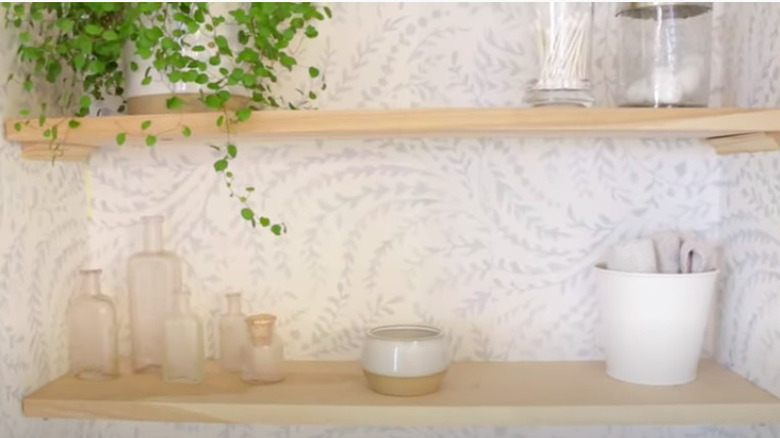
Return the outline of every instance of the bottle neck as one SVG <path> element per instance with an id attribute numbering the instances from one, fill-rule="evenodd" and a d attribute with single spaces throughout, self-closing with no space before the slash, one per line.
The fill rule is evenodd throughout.
<path id="1" fill-rule="evenodd" d="M 143 243 L 145 252 L 162 252 L 162 217 L 160 216 L 143 217 Z"/>
<path id="2" fill-rule="evenodd" d="M 101 270 L 80 270 L 81 282 L 82 294 L 92 296 L 100 294 L 100 278 Z"/>
<path id="3" fill-rule="evenodd" d="M 241 295 L 237 293 L 232 294 L 226 294 L 227 304 L 227 314 L 241 314 Z"/>
<path id="4" fill-rule="evenodd" d="M 190 313 L 190 298 L 188 293 L 175 293 L 173 300 L 173 313 L 180 314 L 186 314 Z"/>

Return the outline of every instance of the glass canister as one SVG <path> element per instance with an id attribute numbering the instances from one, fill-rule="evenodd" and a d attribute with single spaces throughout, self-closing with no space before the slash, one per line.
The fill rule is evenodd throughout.
<path id="1" fill-rule="evenodd" d="M 533 106 L 576 106 L 587 107 L 592 106 L 594 100 L 591 94 L 590 73 L 593 12 L 593 4 L 580 2 L 551 2 L 536 5 L 536 17 L 533 24 L 537 50 L 538 73 L 535 79 L 531 80 L 526 95 L 526 101 Z"/>
<path id="2" fill-rule="evenodd" d="M 678 2 L 634 2 L 630 3 L 619 3 L 617 15 L 620 29 L 619 70 L 620 91 L 618 105 L 630 107 L 707 107 L 709 98 L 712 13 L 712 3 Z"/>

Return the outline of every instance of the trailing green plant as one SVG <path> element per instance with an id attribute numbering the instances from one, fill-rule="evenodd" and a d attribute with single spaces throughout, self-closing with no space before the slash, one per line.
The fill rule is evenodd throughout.
<path id="1" fill-rule="evenodd" d="M 210 145 L 221 153 L 214 165 L 214 170 L 222 175 L 230 196 L 240 202 L 240 216 L 255 226 L 259 225 L 278 235 L 287 231 L 285 226 L 255 212 L 249 203 L 254 187 L 237 188 L 231 166 L 239 151 L 231 136 L 234 126 L 250 118 L 255 110 L 266 108 L 299 109 L 317 98 L 317 90 L 326 88 L 316 66 L 305 67 L 309 77 L 322 84 L 300 94 L 301 102 L 294 103 L 281 96 L 275 87 L 279 77 L 299 67 L 294 51 L 302 40 L 318 37 L 315 23 L 331 16 L 331 9 L 307 3 L 248 3 L 217 14 L 214 3 L 171 2 L 145 3 L 76 2 L 72 3 L 2 3 L 6 10 L 6 25 L 18 30 L 19 46 L 17 56 L 25 70 L 20 74 L 8 78 L 20 83 L 25 90 L 32 92 L 42 83 L 47 83 L 60 92 L 55 104 L 69 113 L 68 128 L 79 128 L 81 118 L 87 116 L 93 103 L 109 96 L 123 96 L 126 83 L 125 67 L 135 72 L 143 72 L 142 86 L 151 84 L 155 75 L 162 75 L 169 83 L 197 84 L 201 89 L 198 99 L 209 108 L 222 114 L 216 118 L 216 125 L 226 128 L 227 136 L 224 145 Z M 250 96 L 247 104 L 235 110 L 228 109 L 235 87 L 242 87 Z M 157 143 L 153 118 L 141 122 L 147 146 Z M 58 146 L 59 125 L 47 126 L 43 133 L 55 150 Z M 173 94 L 165 103 L 169 110 L 179 110 L 185 102 Z M 47 119 L 47 107 L 43 104 L 36 122 L 43 127 Z M 127 140 L 127 132 L 116 132 L 116 143 L 122 146 Z M 181 125 L 182 135 L 189 136 L 192 130 L 189 126 Z M 128 51 L 136 55 L 135 59 L 122 60 Z M 115 109 L 122 113 L 126 107 L 124 102 Z M 21 115 L 30 116 L 30 109 L 23 109 Z M 23 123 L 17 123 L 14 128 L 21 131 Z"/>

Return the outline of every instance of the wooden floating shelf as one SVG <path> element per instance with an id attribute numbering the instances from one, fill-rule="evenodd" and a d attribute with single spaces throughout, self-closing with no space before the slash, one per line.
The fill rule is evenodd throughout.
<path id="1" fill-rule="evenodd" d="M 780 109 L 694 108 L 659 109 L 644 108 L 443 108 L 436 109 L 260 111 L 254 113 L 248 121 L 234 125 L 236 139 L 334 139 L 400 137 L 522 136 L 529 137 L 624 137 L 643 138 L 666 137 L 706 139 L 720 154 L 777 150 L 776 131 L 780 131 Z M 44 139 L 42 133 L 48 127 L 58 125 L 59 146 L 56 152 L 62 160 L 79 161 L 86 160 L 95 148 L 114 146 L 117 133 L 127 132 L 127 145 L 142 145 L 147 134 L 157 135 L 159 144 L 224 142 L 224 129 L 216 126 L 217 113 L 187 113 L 180 114 L 91 117 L 80 119 L 81 127 L 68 129 L 68 118 L 52 118 L 42 127 L 33 119 L 6 121 L 5 131 L 8 140 L 22 143 L 23 157 L 36 160 L 51 160 L 53 145 Z M 182 126 L 188 126 L 192 133 L 188 139 L 182 135 Z M 28 122 L 19 133 L 13 128 L 16 122 Z M 141 123 L 150 119 L 153 124 L 146 130 L 141 130 Z"/>
<path id="2" fill-rule="evenodd" d="M 606 377 L 603 362 L 507 362 L 501 363 L 465 362 L 452 364 L 440 392 L 420 397 L 389 397 L 373 393 L 368 389 L 358 364 L 353 362 L 288 362 L 288 379 L 275 385 L 255 386 L 244 384 L 238 376 L 217 372 L 212 362 L 203 383 L 191 385 L 163 383 L 158 375 L 124 375 L 113 381 L 82 381 L 68 375 L 46 385 L 23 400 L 25 414 L 32 417 L 117 419 L 157 421 L 288 424 L 421 426 L 426 425 L 492 425 L 496 426 L 535 425 L 768 423 L 780 422 L 780 400 L 714 362 L 702 360 L 698 379 L 690 384 L 673 387 L 657 387 L 627 384 Z"/>

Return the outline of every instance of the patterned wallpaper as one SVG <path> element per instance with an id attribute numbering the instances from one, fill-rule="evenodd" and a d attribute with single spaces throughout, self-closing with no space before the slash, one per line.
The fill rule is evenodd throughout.
<path id="1" fill-rule="evenodd" d="M 614 242 L 668 228 L 693 229 L 715 240 L 723 231 L 730 270 L 736 272 L 727 290 L 721 349 L 724 358 L 741 371 L 780 392 L 772 354 L 771 269 L 778 250 L 751 231 L 762 208 L 772 210 L 775 161 L 757 156 L 720 159 L 700 142 L 684 140 L 449 139 L 271 142 L 242 145 L 236 173 L 246 184 L 258 187 L 255 205 L 286 223 L 291 231 L 281 238 L 253 231 L 244 224 L 210 165 L 212 154 L 203 144 L 184 149 L 102 150 L 87 166 L 21 162 L 17 148 L 5 143 L 0 149 L 0 258 L 0 386 L 0 437 L 252 437 L 337 438 L 364 437 L 778 437 L 780 428 L 773 426 L 466 428 L 291 427 L 23 419 L 19 397 L 62 372 L 65 364 L 62 318 L 76 268 L 87 258 L 103 263 L 106 292 L 115 297 L 121 310 L 122 350 L 128 352 L 125 273 L 127 256 L 140 248 L 139 216 L 162 213 L 167 217 L 166 243 L 186 260 L 185 281 L 193 292 L 194 306 L 207 323 L 209 351 L 214 353 L 214 321 L 225 306 L 221 294 L 230 289 L 244 290 L 247 310 L 277 312 L 290 359 L 356 359 L 365 327 L 388 322 L 421 321 L 442 326 L 452 336 L 458 360 L 579 360 L 600 358 L 591 268 Z M 521 106 L 525 81 L 533 75 L 529 4 L 473 4 L 358 3 L 333 5 L 334 18 L 301 56 L 322 66 L 329 84 L 319 108 L 400 108 L 414 106 Z M 752 22 L 779 16 L 780 6 L 719 6 L 718 23 L 735 13 L 739 26 L 718 25 L 714 65 L 723 65 L 723 52 L 774 62 L 769 30 L 757 35 Z M 604 105 L 609 103 L 615 76 L 612 5 L 598 4 L 594 51 L 594 92 Z M 716 69 L 713 82 L 716 103 L 738 96 L 763 96 L 763 66 L 754 72 Z M 762 261 L 766 268 L 741 274 L 746 257 Z M 309 85 L 301 77 L 291 79 L 289 86 Z M 10 46 L 2 46 L 3 57 L 11 58 Z M 768 105 L 747 99 L 742 105 Z M 755 190 L 753 198 L 738 194 Z"/>
<path id="2" fill-rule="evenodd" d="M 721 340 L 721 355 L 724 362 L 745 376 L 780 395 L 780 326 L 777 319 L 780 314 L 780 292 L 777 287 L 780 276 L 780 233 L 777 228 L 780 217 L 780 154 L 773 152 L 729 157 L 723 160 L 723 187 L 721 194 L 723 248 L 729 277 L 723 308 L 723 320 L 729 322 L 722 327 Z M 733 64 L 739 81 L 734 83 L 736 106 L 780 107 L 780 42 L 775 24 L 780 20 L 780 7 L 776 4 L 759 4 L 746 9 L 736 5 L 730 6 L 735 17 Z"/>
<path id="3" fill-rule="evenodd" d="M 64 312 L 77 272 L 87 253 L 87 224 L 84 217 L 86 201 L 82 187 L 82 166 L 73 164 L 22 161 L 19 147 L 0 139 L 0 437 L 33 437 L 42 434 L 41 423 L 27 420 L 21 416 L 21 398 L 45 382 L 65 371 L 66 362 L 63 326 Z M 0 89 L 0 114 L 3 118 L 17 116 L 22 95 L 4 81 Z M 0 77 L 6 78 L 15 48 L 14 39 L 0 26 Z"/>

